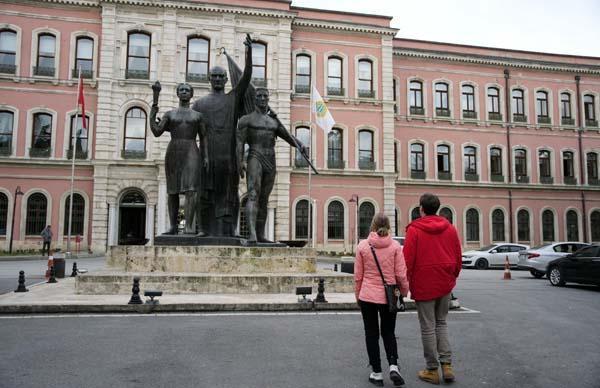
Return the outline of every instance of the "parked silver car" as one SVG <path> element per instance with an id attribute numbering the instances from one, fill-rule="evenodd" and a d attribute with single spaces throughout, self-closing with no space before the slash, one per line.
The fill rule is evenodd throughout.
<path id="1" fill-rule="evenodd" d="M 590 245 L 582 242 L 557 242 L 555 243 L 541 245 L 519 253 L 519 257 L 518 268 L 529 270 L 532 275 L 537 278 L 541 278 L 546 275 L 548 264 L 551 261 L 565 256 Z"/>

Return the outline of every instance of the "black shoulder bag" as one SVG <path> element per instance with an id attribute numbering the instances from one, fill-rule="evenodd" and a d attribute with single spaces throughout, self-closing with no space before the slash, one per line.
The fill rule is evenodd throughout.
<path id="1" fill-rule="evenodd" d="M 401 294 L 397 285 L 395 284 L 386 284 L 378 259 L 374 247 L 370 244 L 369 244 L 383 283 L 389 312 L 393 313 L 405 311 L 405 305 Z M 396 296 L 397 293 L 400 296 Z M 398 292 L 395 291 L 398 290 Z"/>

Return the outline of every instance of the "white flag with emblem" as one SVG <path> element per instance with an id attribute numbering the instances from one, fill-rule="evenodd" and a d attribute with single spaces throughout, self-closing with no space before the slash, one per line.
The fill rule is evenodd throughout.
<path id="1" fill-rule="evenodd" d="M 315 118 L 315 123 L 320 127 L 327 133 L 330 132 L 332 128 L 335 124 L 335 122 L 326 105 L 324 101 L 316 88 L 313 85 L 312 92 L 312 104 L 311 108 Z"/>

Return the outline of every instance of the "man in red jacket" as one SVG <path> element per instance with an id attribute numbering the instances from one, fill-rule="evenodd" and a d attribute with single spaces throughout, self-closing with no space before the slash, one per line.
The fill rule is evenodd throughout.
<path id="1" fill-rule="evenodd" d="M 420 199 L 420 209 L 421 217 L 410 223 L 407 227 L 405 242 L 403 248 L 411 294 L 416 303 L 420 326 L 426 364 L 426 369 L 418 372 L 418 376 L 421 380 L 435 384 L 440 384 L 440 378 L 438 372 L 438 355 L 444 381 L 449 382 L 454 381 L 454 375 L 451 363 L 451 353 L 446 322 L 451 294 L 461 269 L 462 261 L 461 245 L 456 229 L 443 217 L 436 215 L 440 205 L 439 198 L 431 193 L 424 193 Z"/>

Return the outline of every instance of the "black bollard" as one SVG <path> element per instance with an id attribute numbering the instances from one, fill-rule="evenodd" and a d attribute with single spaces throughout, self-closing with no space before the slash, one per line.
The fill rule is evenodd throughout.
<path id="1" fill-rule="evenodd" d="M 25 287 L 25 274 L 23 270 L 22 269 L 19 273 L 18 284 L 18 288 L 13 292 L 26 292 L 30 291 Z"/>
<path id="2" fill-rule="evenodd" d="M 72 277 L 76 277 L 77 275 L 77 271 L 78 271 L 77 267 L 77 263 L 75 262 L 73 263 L 72 272 L 70 276 Z"/>
<path id="3" fill-rule="evenodd" d="M 338 271 L 338 266 L 336 262 L 334 265 L 333 271 L 336 272 Z"/>
<path id="4" fill-rule="evenodd" d="M 139 285 L 140 278 L 135 276 L 133 280 L 132 295 L 128 303 L 129 304 L 141 304 L 143 303 L 141 299 L 139 294 L 140 290 Z"/>
<path id="5" fill-rule="evenodd" d="M 47 283 L 57 283 L 57 281 L 55 277 L 55 271 L 54 266 L 51 266 L 50 271 L 50 277 Z"/>
<path id="6" fill-rule="evenodd" d="M 324 278 L 319 278 L 318 289 L 317 298 L 316 296 L 315 302 L 320 303 L 327 303 L 327 300 L 325 300 L 324 293 L 324 288 L 325 290 L 324 283 Z"/>

